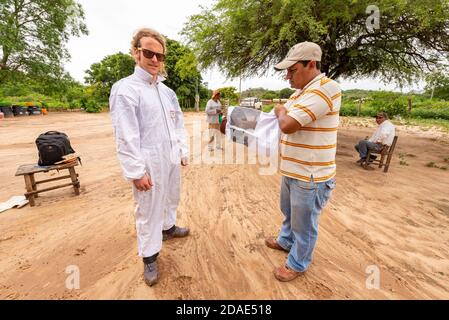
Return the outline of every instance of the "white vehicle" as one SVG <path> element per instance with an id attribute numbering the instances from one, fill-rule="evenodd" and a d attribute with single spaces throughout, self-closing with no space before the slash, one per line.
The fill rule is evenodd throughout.
<path id="1" fill-rule="evenodd" d="M 240 104 L 241 107 L 256 108 L 254 109 L 260 110 L 262 107 L 262 103 L 260 99 L 256 97 L 249 97 L 243 99 Z"/>

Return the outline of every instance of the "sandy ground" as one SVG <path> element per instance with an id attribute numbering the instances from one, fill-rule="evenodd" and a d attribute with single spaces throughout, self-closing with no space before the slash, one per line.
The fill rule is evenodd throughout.
<path id="1" fill-rule="evenodd" d="M 355 125 L 344 120 L 339 132 L 337 189 L 321 217 L 319 238 L 312 267 L 305 275 L 289 283 L 281 283 L 274 279 L 272 270 L 284 262 L 287 255 L 264 247 L 264 237 L 277 234 L 283 216 L 278 208 L 280 175 L 260 176 L 258 165 L 240 165 L 194 164 L 183 170 L 183 182 L 178 224 L 189 226 L 193 232 L 190 237 L 165 243 L 160 256 L 161 282 L 150 289 L 142 281 L 142 262 L 137 255 L 132 198 L 129 185 L 122 177 L 116 156 L 109 114 L 55 113 L 50 115 L 5 120 L 0 126 L 0 202 L 24 193 L 23 177 L 14 177 L 17 165 L 36 162 L 37 158 L 34 140 L 39 134 L 48 130 L 59 130 L 68 134 L 76 151 L 82 155 L 83 166 L 79 168 L 82 194 L 77 198 L 70 189 L 62 189 L 42 194 L 33 208 L 13 209 L 0 214 L 0 299 L 281 299 L 449 299 L 449 171 L 425 166 L 431 161 L 442 167 L 449 156 L 449 144 L 446 139 L 404 128 L 399 130 L 399 142 L 389 173 L 385 174 L 381 170 L 365 171 L 355 164 L 354 144 L 374 130 L 366 125 Z M 70 290 L 65 287 L 71 265 L 80 269 L 80 290 Z M 380 289 L 370 289 L 365 284 L 371 280 L 372 265 L 380 270 Z M 196 115 L 186 114 L 186 126 L 191 133 Z"/>

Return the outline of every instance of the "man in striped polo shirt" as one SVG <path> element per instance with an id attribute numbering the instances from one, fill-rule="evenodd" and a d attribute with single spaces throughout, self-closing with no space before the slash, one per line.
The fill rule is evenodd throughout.
<path id="1" fill-rule="evenodd" d="M 337 130 L 339 123 L 339 113 L 341 102 L 341 90 L 338 83 L 326 77 L 320 70 L 322 53 L 321 49 L 317 44 L 310 42 L 302 42 L 292 47 L 285 59 L 275 66 L 276 71 L 287 70 L 286 79 L 296 91 L 285 105 L 276 106 L 275 111 L 282 134 L 280 144 L 281 160 L 280 171 L 283 176 L 282 181 L 280 200 L 281 209 L 285 217 L 278 237 L 270 237 L 266 239 L 266 245 L 271 248 L 290 252 L 285 265 L 275 269 L 274 274 L 279 281 L 290 281 L 306 271 L 311 263 L 318 234 L 318 224 L 320 213 L 328 201 L 335 186 L 336 165 L 335 160 L 337 140 Z"/>

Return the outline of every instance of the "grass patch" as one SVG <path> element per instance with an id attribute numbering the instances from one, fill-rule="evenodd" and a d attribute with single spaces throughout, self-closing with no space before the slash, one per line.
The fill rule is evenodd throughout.
<path id="1" fill-rule="evenodd" d="M 432 168 L 438 168 L 438 167 L 435 162 L 432 161 L 432 162 L 427 163 L 426 166 Z"/>
<path id="2" fill-rule="evenodd" d="M 414 119 L 410 118 L 406 118 L 401 121 L 396 120 L 392 120 L 393 123 L 397 125 L 409 125 L 418 126 L 430 129 L 432 127 L 436 127 L 441 129 L 444 131 L 449 133 L 449 120 L 439 119 L 420 119 L 418 118 Z"/>
<path id="3" fill-rule="evenodd" d="M 444 163 L 440 166 L 441 165 L 438 165 L 434 162 L 433 161 L 426 164 L 427 167 L 434 168 L 438 168 L 442 170 L 448 170 L 448 168 L 449 168 L 447 164 L 449 163 L 449 157 L 447 157 L 443 159 Z"/>
<path id="4" fill-rule="evenodd" d="M 276 105 L 272 104 L 268 104 L 270 105 L 265 105 L 262 107 L 262 111 L 267 113 L 271 112 L 271 111 L 274 107 Z"/>
<path id="5" fill-rule="evenodd" d="M 394 124 L 399 126 L 402 125 L 415 126 L 419 126 L 423 131 L 427 131 L 433 128 L 441 129 L 444 133 L 449 133 L 449 120 L 439 119 L 423 119 L 415 118 L 417 119 L 409 118 L 404 118 L 400 120 L 392 119 L 389 120 Z M 377 125 L 372 117 L 365 117 L 347 116 L 341 115 L 343 119 L 343 117 L 348 120 L 350 124 L 360 124 L 364 126 L 377 127 Z"/>
<path id="6" fill-rule="evenodd" d="M 400 163 L 399 164 L 403 166 L 409 166 L 409 165 L 406 161 L 405 157 L 408 155 L 404 154 L 400 153 L 402 154 L 399 154 Z"/>

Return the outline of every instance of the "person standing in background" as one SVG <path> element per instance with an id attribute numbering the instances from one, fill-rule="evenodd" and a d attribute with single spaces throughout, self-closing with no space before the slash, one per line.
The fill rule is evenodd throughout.
<path id="1" fill-rule="evenodd" d="M 208 146 L 209 151 L 214 151 L 213 144 L 214 139 L 215 141 L 215 145 L 217 150 L 222 150 L 222 138 L 220 130 L 220 125 L 219 118 L 222 113 L 222 105 L 220 101 L 220 94 L 219 90 L 214 90 L 211 99 L 207 103 L 206 110 L 207 120 L 209 132 L 209 138 L 210 138 Z"/>

